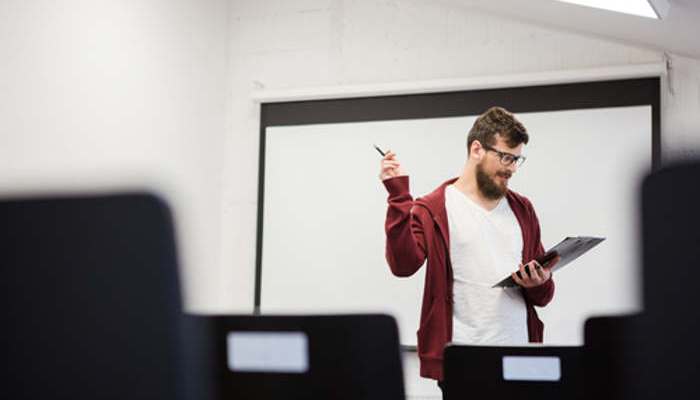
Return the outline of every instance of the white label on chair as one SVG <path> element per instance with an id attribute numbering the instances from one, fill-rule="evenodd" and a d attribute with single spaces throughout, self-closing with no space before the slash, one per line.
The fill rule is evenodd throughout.
<path id="1" fill-rule="evenodd" d="M 276 332 L 238 331 L 229 333 L 227 337 L 228 366 L 231 371 L 240 372 L 293 373 L 305 373 L 309 370 L 308 338 L 304 332 Z"/>
<path id="2" fill-rule="evenodd" d="M 559 381 L 561 378 L 561 365 L 559 357 L 545 356 L 503 356 L 503 379 L 513 381 Z"/>

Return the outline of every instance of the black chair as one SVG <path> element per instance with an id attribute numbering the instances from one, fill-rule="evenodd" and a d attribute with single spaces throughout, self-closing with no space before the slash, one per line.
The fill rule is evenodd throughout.
<path id="1" fill-rule="evenodd" d="M 700 318 L 698 286 L 700 281 L 700 186 L 700 161 L 668 166 L 644 179 L 642 190 L 643 273 L 644 312 L 639 334 L 630 339 L 630 353 L 644 355 L 639 365 L 640 371 L 638 382 L 630 387 L 631 398 L 672 398 L 695 392 L 700 370 L 700 347 L 697 333 L 700 329 Z"/>
<path id="2" fill-rule="evenodd" d="M 584 382 L 585 399 L 616 400 L 632 399 L 629 388 L 638 384 L 641 378 L 641 368 L 646 363 L 644 354 L 633 350 L 630 344 L 642 340 L 644 316 L 639 313 L 629 315 L 591 317 L 586 320 L 584 330 L 584 361 L 585 365 Z"/>
<path id="3" fill-rule="evenodd" d="M 583 399 L 583 347 L 555 347 L 535 346 L 513 347 L 458 345 L 447 345 L 444 351 L 444 384 L 445 398 L 451 400 L 492 398 L 496 399 L 515 398 L 529 398 L 542 400 L 553 399 Z"/>
<path id="4" fill-rule="evenodd" d="M 206 332 L 193 320 L 182 313 L 174 232 L 168 207 L 157 198 L 146 194 L 125 194 L 121 195 L 48 197 L 29 199 L 12 199 L 0 201 L 0 292 L 4 325 L 0 332 L 0 341 L 3 347 L 0 397 L 7 399 L 207 399 L 215 395 L 208 373 L 208 353 L 204 349 Z"/>
<path id="5" fill-rule="evenodd" d="M 306 399 L 405 400 L 397 325 L 393 318 L 383 315 L 328 315 L 324 316 L 221 316 L 213 319 L 216 333 L 215 344 L 222 398 L 229 399 Z"/>

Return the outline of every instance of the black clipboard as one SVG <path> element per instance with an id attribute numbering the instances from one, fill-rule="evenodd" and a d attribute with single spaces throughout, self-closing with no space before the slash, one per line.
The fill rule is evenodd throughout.
<path id="1" fill-rule="evenodd" d="M 548 263 L 558 256 L 560 256 L 560 261 L 550 270 L 553 272 L 565 266 L 605 240 L 606 239 L 601 237 L 580 236 L 576 237 L 567 237 L 544 254 L 536 259 L 544 268 L 548 267 Z M 493 288 L 500 287 L 513 287 L 517 286 L 510 275 L 493 286 Z"/>

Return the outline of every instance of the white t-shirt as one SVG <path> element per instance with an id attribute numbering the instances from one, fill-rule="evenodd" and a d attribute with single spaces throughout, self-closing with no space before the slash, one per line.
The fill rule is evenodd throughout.
<path id="1" fill-rule="evenodd" d="M 519 288 L 491 288 L 495 283 L 517 270 L 521 258 L 523 243 L 521 230 L 518 222 L 505 197 L 489 212 L 452 185 L 449 185 L 445 192 L 446 209 L 449 223 L 450 255 L 454 278 L 453 289 L 454 298 L 453 313 L 453 342 L 464 344 L 503 345 L 523 345 L 528 343 L 527 314 L 525 303 Z"/>

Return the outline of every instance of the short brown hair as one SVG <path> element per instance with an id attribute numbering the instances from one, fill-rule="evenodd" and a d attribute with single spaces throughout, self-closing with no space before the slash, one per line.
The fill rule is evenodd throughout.
<path id="1" fill-rule="evenodd" d="M 511 112 L 501 107 L 492 107 L 477 118 L 468 135 L 467 142 L 467 148 L 470 149 L 472 143 L 476 140 L 483 144 L 490 145 L 495 145 L 495 135 L 499 134 L 505 139 L 508 146 L 512 148 L 517 146 L 522 143 L 528 144 L 529 138 L 526 128 L 515 117 Z"/>

